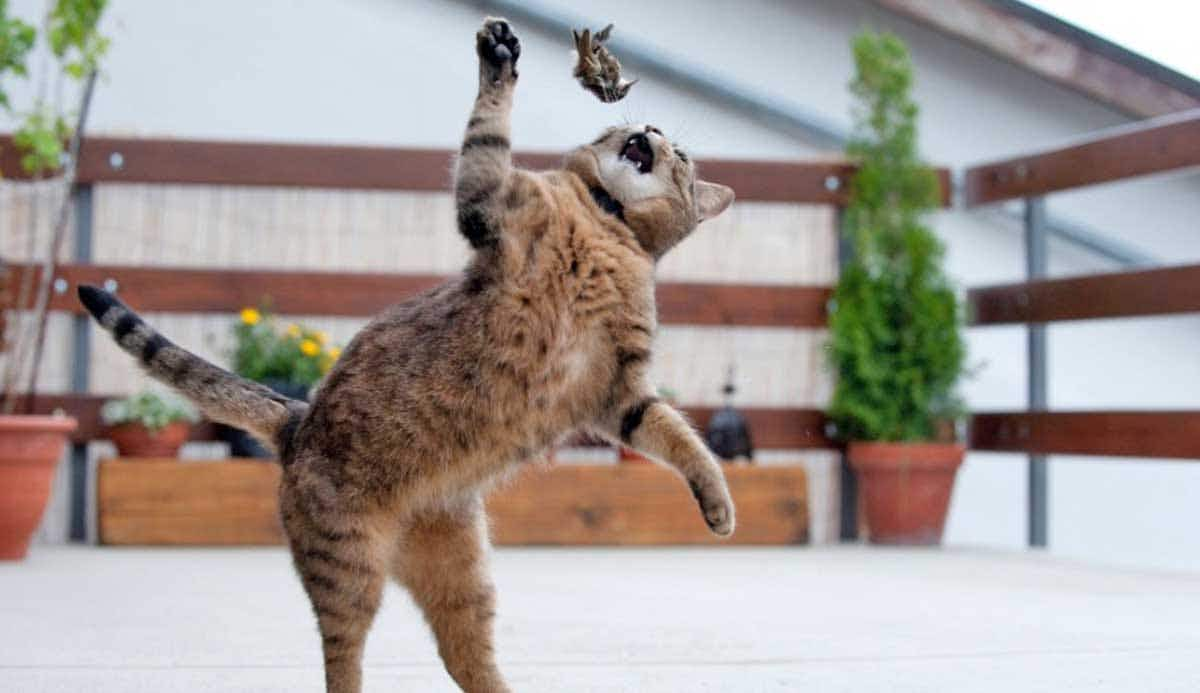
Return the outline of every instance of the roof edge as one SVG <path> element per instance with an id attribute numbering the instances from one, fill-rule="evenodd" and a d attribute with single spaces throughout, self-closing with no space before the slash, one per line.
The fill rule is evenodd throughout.
<path id="1" fill-rule="evenodd" d="M 1019 0 L 984 0 L 990 4 L 1031 24 L 1075 42 L 1091 52 L 1101 55 L 1124 65 L 1171 88 L 1200 99 L 1200 81 L 1101 36 Z"/>
<path id="2" fill-rule="evenodd" d="M 872 0 L 880 7 L 926 25 L 966 43 L 972 44 L 1044 78 L 1140 118 L 1159 116 L 1200 107 L 1200 82 L 1069 23 L 1017 0 Z"/>

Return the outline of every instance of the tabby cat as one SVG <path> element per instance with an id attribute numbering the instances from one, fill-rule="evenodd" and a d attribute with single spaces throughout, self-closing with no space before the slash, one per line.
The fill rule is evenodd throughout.
<path id="1" fill-rule="evenodd" d="M 108 292 L 81 286 L 80 300 L 126 351 L 137 357 L 149 372 L 195 401 L 210 419 L 248 430 L 277 448 L 283 465 L 279 507 L 294 563 L 314 609 L 322 641 L 328 691 L 360 691 L 363 645 L 389 576 L 409 591 L 426 616 L 448 673 L 465 691 L 507 691 L 493 652 L 494 591 L 485 565 L 488 539 L 481 495 L 508 471 L 538 458 L 573 429 L 589 429 L 644 452 L 676 469 L 687 482 L 712 533 L 726 537 L 734 531 L 734 508 L 721 469 L 692 428 L 677 411 L 654 397 L 646 375 L 656 323 L 653 275 L 656 261 L 704 220 L 722 212 L 734 199 L 730 188 L 696 180 L 693 164 L 654 127 L 615 127 L 567 156 L 562 170 L 533 173 L 512 168 L 508 125 L 521 46 L 505 20 L 488 18 L 475 37 L 481 77 L 454 178 L 458 226 L 475 252 L 462 276 L 384 311 L 355 337 L 309 403 L 292 400 L 229 373 L 169 342 Z"/>

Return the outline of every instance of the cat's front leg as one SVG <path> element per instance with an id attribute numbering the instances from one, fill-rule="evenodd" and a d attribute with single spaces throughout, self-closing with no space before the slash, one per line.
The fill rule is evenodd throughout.
<path id="1" fill-rule="evenodd" d="M 721 467 L 694 429 L 676 409 L 654 397 L 647 396 L 639 399 L 621 411 L 612 422 L 623 443 L 673 467 L 684 477 L 696 500 L 706 523 L 714 534 L 725 537 L 732 534 L 735 527 L 735 508 Z"/>
<path id="2" fill-rule="evenodd" d="M 455 189 L 459 230 L 476 249 L 494 243 L 498 237 L 497 202 L 512 171 L 510 131 L 510 117 L 514 88 L 518 75 L 516 66 L 521 52 L 520 43 L 507 20 L 488 17 L 476 35 L 476 50 L 479 60 L 479 90 L 466 130 L 455 171 Z"/>
<path id="3" fill-rule="evenodd" d="M 520 41 L 513 32 L 510 23 L 504 18 L 487 17 L 476 35 L 476 52 L 480 59 L 480 92 L 500 90 L 515 84 L 518 74 L 516 66 L 521 50 Z"/>

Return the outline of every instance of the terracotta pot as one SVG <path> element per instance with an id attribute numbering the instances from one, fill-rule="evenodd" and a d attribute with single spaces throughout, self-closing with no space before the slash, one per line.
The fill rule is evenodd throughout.
<path id="1" fill-rule="evenodd" d="M 618 449 L 618 458 L 620 463 L 631 464 L 654 464 L 654 462 L 637 451 L 622 445 Z"/>
<path id="2" fill-rule="evenodd" d="M 189 437 L 190 425 L 187 421 L 175 421 L 156 431 L 151 431 L 139 423 L 127 423 L 107 428 L 106 435 L 116 445 L 119 455 L 123 458 L 172 458 L 177 457 L 180 449 Z"/>
<path id="3" fill-rule="evenodd" d="M 75 419 L 65 417 L 0 415 L 0 560 L 20 560 L 26 555 L 31 535 L 39 525 L 50 491 L 56 468 L 66 444 L 68 434 L 78 426 Z"/>
<path id="4" fill-rule="evenodd" d="M 880 544 L 931 545 L 940 543 L 957 470 L 966 451 L 963 445 L 943 443 L 909 443 L 851 442 L 846 451 L 851 467 L 856 471 L 871 543 Z"/>

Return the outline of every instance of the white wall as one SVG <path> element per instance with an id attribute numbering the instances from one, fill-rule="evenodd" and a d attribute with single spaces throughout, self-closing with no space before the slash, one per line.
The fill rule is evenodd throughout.
<path id="1" fill-rule="evenodd" d="M 471 37 L 482 13 L 470 3 L 411 0 L 285 0 L 181 2 L 113 0 L 110 27 L 115 42 L 106 80 L 96 98 L 92 129 L 109 133 L 290 141 L 350 142 L 449 147 L 456 145 L 475 88 Z M 587 5 L 557 0 L 548 3 L 565 12 L 586 12 L 593 27 L 614 20 L 619 33 L 848 126 L 849 39 L 860 27 L 890 28 L 909 42 L 917 66 L 922 149 L 932 162 L 957 166 L 1030 151 L 1127 120 L 1124 115 L 861 0 L 703 2 L 615 0 Z M 648 76 L 621 105 L 602 107 L 570 81 L 566 39 L 517 28 L 523 40 L 522 75 L 514 118 L 514 140 L 521 149 L 563 150 L 619 119 L 654 122 L 703 157 L 788 158 L 828 155 L 795 136 L 762 128 L 740 113 Z M 1200 537 L 1190 530 L 1199 518 L 1200 467 L 1180 463 L 1061 460 L 1052 464 L 1052 550 L 1065 555 L 1142 566 L 1200 569 Z M 1050 331 L 1052 407 L 1197 407 L 1199 318 L 1185 317 L 1054 326 Z M 1193 170 L 1051 197 L 1050 210 L 1091 225 L 1171 264 L 1200 260 L 1198 178 Z M 1024 468 L 1016 456 L 972 454 L 960 478 L 947 534 L 948 543 L 1016 547 L 1024 543 Z M 949 270 L 965 285 L 1017 281 L 1023 272 L 1019 227 L 993 210 L 939 213 L 935 224 L 948 246 Z M 980 409 L 1019 408 L 1024 400 L 1024 340 L 1020 328 L 986 328 L 970 332 L 971 358 L 983 367 L 964 387 L 970 403 Z M 1055 242 L 1050 269 L 1056 275 L 1112 270 L 1111 264 Z M 16 0 L 15 9 L 29 14 L 43 4 L 37 0 Z"/>

